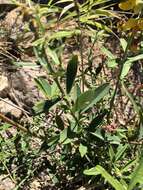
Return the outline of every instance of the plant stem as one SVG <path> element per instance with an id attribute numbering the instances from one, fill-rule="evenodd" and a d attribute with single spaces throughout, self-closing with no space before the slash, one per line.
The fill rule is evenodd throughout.
<path id="1" fill-rule="evenodd" d="M 16 127 L 25 132 L 29 132 L 28 131 L 27 129 L 16 122 L 15 122 L 2 114 L 1 112 L 0 115 L 0 119 L 4 121 L 5 122 L 9 123 L 11 125 Z"/>
<path id="2" fill-rule="evenodd" d="M 12 126 L 14 126 L 24 132 L 27 133 L 32 136 L 38 138 L 43 139 L 43 137 L 42 136 L 38 136 L 36 133 L 33 133 L 26 128 L 24 127 L 20 124 L 12 120 L 5 116 L 1 113 L 0 114 L 0 119 L 5 122 L 11 125 Z"/>
<path id="3" fill-rule="evenodd" d="M 129 49 L 133 38 L 133 34 L 132 33 L 130 37 L 129 37 L 127 45 L 122 59 L 119 63 L 120 64 L 120 68 L 119 73 L 116 84 L 114 92 L 110 102 L 109 114 L 108 112 L 107 119 L 109 123 L 109 120 L 110 114 L 114 105 L 115 97 L 119 86 L 120 80 L 121 75 L 123 70 L 124 64 L 127 58 L 128 53 L 128 49 Z"/>
<path id="4" fill-rule="evenodd" d="M 45 57 L 44 57 L 46 60 L 47 65 L 48 63 L 48 68 L 51 75 L 55 75 L 55 72 L 51 65 L 51 64 L 48 60 L 46 52 L 46 46 L 44 49 L 44 53 Z M 70 107 L 71 106 L 69 102 L 66 98 L 64 98 L 64 100 L 68 107 L 70 111 L 72 116 L 75 120 L 78 125 L 79 125 L 78 119 L 77 118 L 73 112 Z M 53 79 L 57 85 L 63 97 L 65 97 L 65 94 L 65 93 L 59 82 L 57 77 L 53 77 Z"/>
<path id="5" fill-rule="evenodd" d="M 85 78 L 84 71 L 84 67 L 83 52 L 83 33 L 81 24 L 80 19 L 80 12 L 77 0 L 73 0 L 74 2 L 75 8 L 77 15 L 78 21 L 77 19 L 78 26 L 81 32 L 79 38 L 79 47 L 80 51 L 81 65 L 81 79 L 82 77 L 81 84 L 81 89 L 83 93 L 84 91 Z"/>
<path id="6" fill-rule="evenodd" d="M 6 170 L 10 178 L 15 185 L 16 183 L 16 182 L 13 178 L 8 168 L 4 162 L 2 160 L 2 163 Z"/>

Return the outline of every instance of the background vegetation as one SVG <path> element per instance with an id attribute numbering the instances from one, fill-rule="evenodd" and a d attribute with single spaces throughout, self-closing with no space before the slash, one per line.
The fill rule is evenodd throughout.
<path id="1" fill-rule="evenodd" d="M 88 0 L 84 1 L 70 0 L 54 0 L 35 2 L 28 0 L 24 2 L 13 0 L 12 5 L 18 11 L 22 26 L 16 33 L 14 40 L 10 35 L 8 27 L 4 24 L 1 28 L 1 38 L 5 37 L 7 41 L 11 38 L 12 42 L 21 54 L 28 56 L 27 60 L 12 51 L 13 57 L 8 55 L 11 51 L 2 49 L 3 63 L 6 58 L 6 64 L 12 65 L 16 69 L 22 69 L 26 66 L 33 67 L 39 66 L 44 71 L 45 75 L 40 77 L 35 77 L 34 81 L 39 91 L 44 96 L 29 109 L 23 108 L 24 109 L 22 118 L 18 120 L 0 113 L 1 122 L 0 131 L 0 169 L 1 175 L 6 174 L 14 184 L 14 190 L 19 189 L 32 189 L 30 185 L 34 178 L 41 182 L 37 189 L 93 189 L 122 190 L 143 189 L 143 157 L 142 153 L 143 123 L 143 90 L 142 39 L 143 20 L 142 16 L 143 2 L 139 0 L 116 1 L 112 0 Z M 25 35 L 29 34 L 33 37 L 25 41 Z M 26 110 L 27 117 L 23 116 Z"/>

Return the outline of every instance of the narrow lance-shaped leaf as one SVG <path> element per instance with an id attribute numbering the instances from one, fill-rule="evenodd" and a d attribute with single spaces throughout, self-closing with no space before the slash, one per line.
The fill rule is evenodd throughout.
<path id="1" fill-rule="evenodd" d="M 114 59 L 115 61 L 116 57 L 114 56 L 115 55 L 111 53 L 107 48 L 103 47 L 101 49 L 102 53 L 104 53 L 109 59 L 113 60 Z"/>
<path id="2" fill-rule="evenodd" d="M 55 32 L 51 35 L 50 35 L 48 39 L 49 41 L 55 39 L 60 39 L 65 37 L 69 38 L 67 37 L 71 37 L 71 36 L 80 34 L 82 32 L 78 29 L 74 29 L 71 31 L 66 30 L 68 31 L 61 31 Z"/>
<path id="3" fill-rule="evenodd" d="M 68 138 L 68 129 L 66 127 L 64 130 L 60 132 L 60 137 L 59 142 L 62 143 Z"/>
<path id="4" fill-rule="evenodd" d="M 120 79 L 124 79 L 124 78 L 128 73 L 134 61 L 135 62 L 139 60 L 142 60 L 143 58 L 143 54 L 139 54 L 141 55 L 136 55 L 138 56 L 128 58 L 128 60 L 124 63 L 122 64 L 124 64 L 123 67 L 122 72 L 120 78 Z"/>
<path id="5" fill-rule="evenodd" d="M 47 55 L 51 58 L 54 64 L 59 65 L 60 63 L 60 61 L 56 52 L 56 51 L 53 50 L 48 47 L 47 46 L 46 51 Z"/>
<path id="6" fill-rule="evenodd" d="M 69 62 L 67 67 L 66 80 L 66 90 L 67 94 L 69 94 L 72 88 L 77 72 L 78 64 L 78 59 L 77 55 L 74 55 L 70 61 Z"/>
<path id="7" fill-rule="evenodd" d="M 101 174 L 99 175 L 103 175 L 101 176 L 105 178 L 104 179 L 108 181 L 108 184 L 109 182 L 112 186 L 113 188 L 114 186 L 115 190 L 124 190 L 127 188 L 123 187 L 123 186 L 119 181 L 111 176 L 102 166 L 98 165 L 97 166 L 92 168 L 88 170 L 84 170 L 84 174 L 87 175 L 96 175 L 94 176 Z"/>
<path id="8" fill-rule="evenodd" d="M 124 144 L 126 145 L 119 145 L 118 150 L 115 156 L 115 161 L 121 160 L 125 152 L 128 147 L 128 144 Z"/>
<path id="9" fill-rule="evenodd" d="M 140 184 L 142 187 L 143 183 L 143 158 L 141 158 L 140 163 L 136 169 L 133 174 L 129 185 L 128 190 L 132 190 L 135 189 L 136 184 Z"/>
<path id="10" fill-rule="evenodd" d="M 103 121 L 106 114 L 108 113 L 107 110 L 104 110 L 104 111 L 94 118 L 91 122 L 87 128 L 88 131 L 93 132 L 97 129 L 95 128 L 100 125 Z"/>
<path id="11" fill-rule="evenodd" d="M 110 85 L 106 83 L 95 89 L 89 90 L 81 94 L 77 99 L 74 106 L 73 105 L 73 110 L 74 112 L 78 111 L 82 111 L 83 112 L 90 108 L 95 104 L 101 100 L 109 91 L 110 86 L 108 86 Z"/>
<path id="12" fill-rule="evenodd" d="M 72 3 L 64 7 L 59 17 L 60 18 L 67 12 L 72 8 L 74 7 L 74 3 Z"/>
<path id="13" fill-rule="evenodd" d="M 57 102 L 61 100 L 61 98 L 59 97 L 51 100 L 44 100 L 37 103 L 33 108 L 33 113 L 36 114 L 40 114 L 46 112 L 48 112 L 50 108 L 56 104 Z"/>
<path id="14" fill-rule="evenodd" d="M 123 38 L 121 38 L 120 41 L 121 46 L 124 52 L 126 51 L 127 45 L 127 41 Z"/>
<path id="15" fill-rule="evenodd" d="M 80 143 L 79 150 L 81 157 L 84 157 L 86 155 L 87 151 L 87 146 L 84 145 Z"/>
<path id="16" fill-rule="evenodd" d="M 44 78 L 38 77 L 40 78 L 36 78 L 34 79 L 38 87 L 45 96 L 46 98 L 50 98 L 51 94 L 51 87 L 48 83 Z"/>
<path id="17" fill-rule="evenodd" d="M 142 117 L 142 113 L 140 108 L 134 99 L 133 95 L 129 92 L 124 82 L 125 81 L 121 81 L 123 91 L 125 92 L 130 101 L 133 105 L 134 109 L 139 116 L 140 117 Z"/>

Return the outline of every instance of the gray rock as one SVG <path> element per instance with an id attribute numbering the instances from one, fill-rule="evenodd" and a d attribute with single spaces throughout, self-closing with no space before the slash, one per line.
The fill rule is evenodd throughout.
<path id="1" fill-rule="evenodd" d="M 7 97 L 7 96 L 9 89 L 9 85 L 8 78 L 6 76 L 2 75 L 1 77 L 0 75 L 0 97 L 4 97 L 3 98 Z"/>
<path id="2" fill-rule="evenodd" d="M 1 99 L 0 104 L 0 112 L 4 114 L 8 114 L 8 113 L 13 117 L 19 119 L 22 115 L 22 111 L 18 109 L 11 105 L 14 103 L 7 98 L 5 98 L 3 102 Z"/>
<path id="3" fill-rule="evenodd" d="M 6 175 L 1 175 L 0 178 L 0 190 L 10 190 L 14 189 L 15 185 L 10 178 L 6 177 Z"/>

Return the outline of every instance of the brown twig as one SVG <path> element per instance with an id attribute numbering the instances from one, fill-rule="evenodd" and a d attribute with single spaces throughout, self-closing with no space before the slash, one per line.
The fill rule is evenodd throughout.
<path id="1" fill-rule="evenodd" d="M 28 132 L 28 130 L 24 127 L 16 122 L 15 122 L 2 114 L 1 112 L 0 115 L 0 119 L 9 124 L 16 127 L 21 130 L 25 132 Z"/>
<path id="2" fill-rule="evenodd" d="M 29 112 L 18 106 L 13 103 L 10 102 L 0 97 L 0 100 L 10 105 L 11 106 L 16 108 L 17 109 L 18 109 L 27 114 L 31 114 Z"/>

